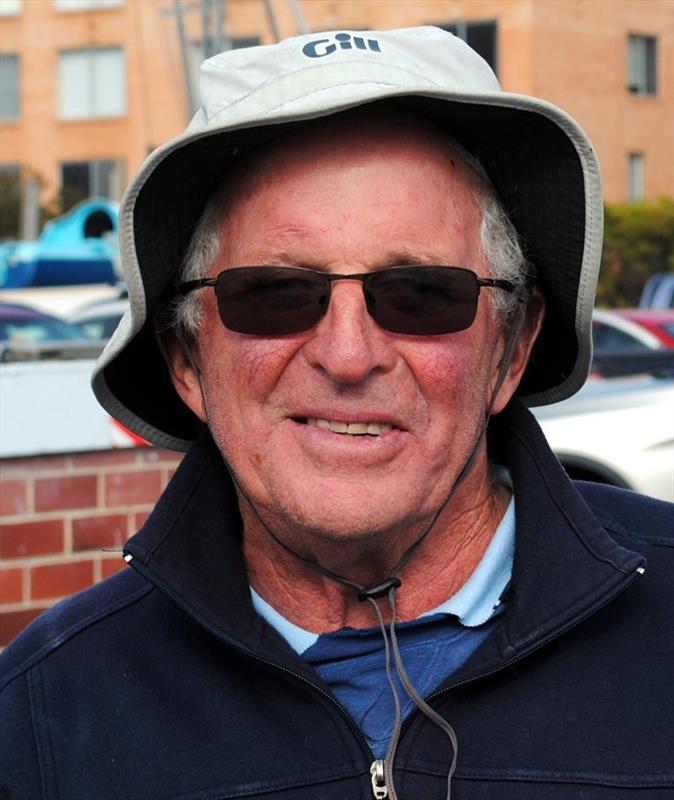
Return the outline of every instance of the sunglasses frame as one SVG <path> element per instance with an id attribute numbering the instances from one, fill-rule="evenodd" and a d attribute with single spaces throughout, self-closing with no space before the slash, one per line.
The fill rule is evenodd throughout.
<path id="1" fill-rule="evenodd" d="M 266 336 L 273 335 L 288 335 L 309 331 L 318 324 L 329 308 L 332 284 L 339 281 L 360 281 L 363 285 L 363 290 L 369 314 L 381 328 L 389 332 L 416 335 L 443 335 L 443 333 L 408 332 L 381 325 L 373 312 L 367 284 L 397 271 L 423 270 L 442 271 L 447 270 L 469 273 L 475 280 L 477 288 L 475 303 L 475 311 L 468 325 L 445 333 L 459 332 L 468 329 L 474 321 L 480 289 L 485 288 L 497 288 L 513 293 L 517 287 L 513 282 L 504 279 L 482 278 L 468 268 L 445 265 L 395 266 L 363 273 L 347 274 L 337 274 L 299 267 L 262 265 L 252 265 L 244 267 L 234 267 L 223 270 L 215 277 L 198 279 L 180 283 L 177 287 L 173 298 L 183 297 L 195 290 L 213 286 L 220 313 L 220 302 L 217 289 L 220 281 L 225 274 L 253 269 L 268 269 L 282 272 L 289 275 L 300 273 L 317 276 L 325 286 L 327 295 L 324 306 L 312 324 L 286 333 L 254 333 L 230 327 L 219 313 L 223 326 L 229 330 L 248 335 Z"/>

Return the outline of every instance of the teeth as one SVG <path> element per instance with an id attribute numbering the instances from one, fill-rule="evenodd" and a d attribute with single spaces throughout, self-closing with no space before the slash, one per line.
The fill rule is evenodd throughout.
<path id="1" fill-rule="evenodd" d="M 393 430 L 393 425 L 386 423 L 364 422 L 344 423 L 346 422 L 333 421 L 321 418 L 307 418 L 307 424 L 313 426 L 329 430 L 336 433 L 354 435 L 365 435 L 378 436 Z"/>

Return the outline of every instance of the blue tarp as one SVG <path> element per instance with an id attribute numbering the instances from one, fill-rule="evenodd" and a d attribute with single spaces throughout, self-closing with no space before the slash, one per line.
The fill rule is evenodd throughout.
<path id="1" fill-rule="evenodd" d="M 79 204 L 66 214 L 47 223 L 36 241 L 9 242 L 0 245 L 0 288 L 13 288 L 108 283 L 116 283 L 115 264 L 118 254 L 118 205 L 106 199 L 90 199 Z"/>

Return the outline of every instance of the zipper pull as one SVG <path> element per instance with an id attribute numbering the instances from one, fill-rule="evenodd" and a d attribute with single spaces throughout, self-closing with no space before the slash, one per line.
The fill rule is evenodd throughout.
<path id="1" fill-rule="evenodd" d="M 384 764 L 383 760 L 379 759 L 373 762 L 370 768 L 373 794 L 377 800 L 383 800 L 388 797 L 388 790 L 385 781 Z"/>

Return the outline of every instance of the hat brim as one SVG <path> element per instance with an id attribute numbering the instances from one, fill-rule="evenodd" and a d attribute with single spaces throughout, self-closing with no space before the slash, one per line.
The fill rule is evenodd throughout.
<path id="1" fill-rule="evenodd" d="M 546 318 L 517 393 L 528 405 L 542 405 L 564 399 L 577 391 L 586 379 L 591 359 L 591 317 L 602 236 L 602 203 L 598 164 L 586 136 L 573 120 L 554 106 L 528 97 L 504 94 L 452 97 L 440 92 L 377 98 L 376 103 L 393 104 L 427 118 L 465 146 L 481 160 L 522 240 L 547 302 Z M 178 398 L 157 345 L 152 323 L 152 310 L 175 278 L 193 233 L 206 204 L 225 177 L 235 154 L 310 120 L 347 110 L 343 107 L 293 120 L 233 128 L 222 127 L 180 137 L 149 160 L 123 201 L 119 227 L 128 226 L 125 258 L 128 280 L 138 282 L 130 297 L 144 297 L 144 305 L 132 306 L 129 319 L 113 337 L 102 356 L 93 379 L 94 392 L 103 406 L 126 426 L 157 445 L 186 450 L 199 431 L 200 423 Z"/>

